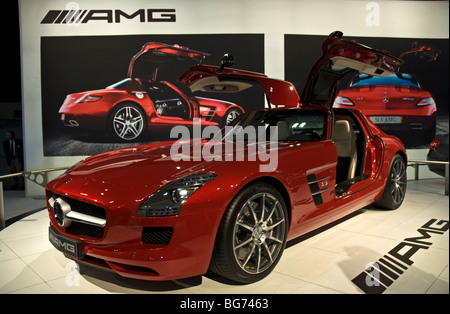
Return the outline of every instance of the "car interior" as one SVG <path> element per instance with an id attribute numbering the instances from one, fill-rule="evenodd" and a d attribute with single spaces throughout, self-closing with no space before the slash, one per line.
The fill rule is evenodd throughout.
<path id="1" fill-rule="evenodd" d="M 322 111 L 304 111 L 299 114 L 281 114 L 276 117 L 276 125 L 278 128 L 278 141 L 315 141 L 323 139 L 326 129 L 326 114 Z"/>
<path id="2" fill-rule="evenodd" d="M 365 154 L 365 148 L 366 146 L 364 133 L 357 119 L 347 110 L 335 110 L 334 127 L 332 139 L 335 144 L 338 158 L 336 178 L 336 187 L 335 192 L 337 196 L 346 193 L 353 184 L 366 178 L 363 173 Z"/>
<path id="3" fill-rule="evenodd" d="M 186 120 L 190 118 L 191 113 L 190 111 L 188 102 L 182 97 L 174 90 L 164 82 L 158 82 L 151 82 L 148 84 L 146 89 L 150 98 L 153 102 L 155 106 L 156 112 L 161 116 L 174 117 L 178 117 Z"/>

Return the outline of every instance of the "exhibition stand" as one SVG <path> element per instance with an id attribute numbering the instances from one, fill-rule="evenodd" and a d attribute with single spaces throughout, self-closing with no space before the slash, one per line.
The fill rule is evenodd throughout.
<path id="1" fill-rule="evenodd" d="M 18 142 L 3 143 L 9 172 L 12 159 L 20 160 L 22 172 L 0 175 L 0 294 L 144 293 L 189 295 L 190 299 L 179 299 L 170 306 L 181 309 L 202 307 L 209 310 L 242 306 L 240 300 L 209 303 L 199 298 L 206 295 L 260 296 L 251 306 L 270 308 L 264 294 L 449 294 L 449 155 L 430 160 L 431 142 L 448 133 L 448 69 L 449 1 L 318 1 L 230 0 L 225 3 L 206 0 L 167 0 L 162 7 L 146 0 L 102 1 L 19 0 L 22 94 L 20 123 L 2 118 L 0 126 L 20 131 L 23 159 L 17 156 Z M 269 127 L 276 126 L 276 140 L 262 139 L 257 153 L 276 152 L 277 169 L 252 171 L 251 158 L 224 170 L 223 160 L 207 159 L 202 166 L 180 143 L 181 153 L 167 154 L 168 140 L 207 138 L 194 130 L 220 130 L 248 120 L 268 134 Z M 133 279 L 145 275 L 172 279 L 175 268 L 184 275 L 189 268 L 196 275 L 208 267 L 211 259 L 216 271 L 189 278 L 159 281 Z M 7 192 L 9 180 L 23 176 L 26 190 Z M 444 178 L 427 168 L 431 164 L 445 166 Z M 67 259 L 62 252 L 81 260 L 93 262 L 89 266 Z M 181 207 L 188 208 L 187 215 L 180 215 Z M 254 112 L 268 114 L 256 119 Z M 308 112 L 304 117 L 294 110 Z M 232 278 L 242 279 L 238 285 Z"/>

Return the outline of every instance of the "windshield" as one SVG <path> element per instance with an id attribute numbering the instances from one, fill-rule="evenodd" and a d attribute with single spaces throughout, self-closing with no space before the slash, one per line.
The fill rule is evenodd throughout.
<path id="1" fill-rule="evenodd" d="M 105 88 L 108 89 L 116 89 L 125 85 L 132 80 L 129 78 L 123 80 L 113 84 Z"/>
<path id="2" fill-rule="evenodd" d="M 319 110 L 313 110 L 290 109 L 286 110 L 277 110 L 257 111 L 251 112 L 245 115 L 231 128 L 227 130 L 223 139 L 225 141 L 233 141 L 259 139 L 263 138 L 267 141 L 314 141 L 321 140 L 325 137 L 326 131 L 326 112 Z"/>
<path id="3" fill-rule="evenodd" d="M 403 86 L 420 87 L 418 81 L 411 75 L 407 74 L 403 74 L 397 73 L 399 74 L 394 74 L 384 77 L 365 75 L 366 74 L 356 76 L 350 86 L 371 86 L 375 85 L 392 86 Z"/>

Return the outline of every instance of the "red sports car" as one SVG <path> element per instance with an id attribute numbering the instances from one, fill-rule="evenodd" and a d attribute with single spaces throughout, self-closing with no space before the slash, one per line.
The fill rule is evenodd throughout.
<path id="1" fill-rule="evenodd" d="M 418 136 L 422 136 L 424 141 L 429 143 L 435 134 L 436 126 L 436 104 L 430 92 L 422 88 L 421 84 L 413 75 L 401 73 L 396 73 L 384 77 L 380 77 L 364 74 L 359 74 L 353 79 L 348 88 L 340 91 L 335 100 L 333 107 L 338 108 L 344 108 L 353 107 L 360 110 L 384 131 L 401 137 L 418 139 Z"/>
<path id="2" fill-rule="evenodd" d="M 107 152 L 87 158 L 47 185 L 46 192 L 50 220 L 49 239 L 53 245 L 71 259 L 113 271 L 123 276 L 151 280 L 169 280 L 205 274 L 209 269 L 226 278 L 241 283 L 255 282 L 267 276 L 276 266 L 288 241 L 373 203 L 392 210 L 401 206 L 406 190 L 406 153 L 401 140 L 384 133 L 357 109 L 331 109 L 335 86 L 342 77 L 357 70 L 371 75 L 386 75 L 397 70 L 402 61 L 386 53 L 342 38 L 342 33 L 336 31 L 325 40 L 322 47 L 323 55 L 314 66 L 301 97 L 291 83 L 269 78 L 263 74 L 224 67 L 197 65 L 191 68 L 179 79 L 193 90 L 205 89 L 238 91 L 246 88 L 250 82 L 262 85 L 272 108 L 246 113 L 233 127 L 229 126 L 223 134 L 212 139 L 192 139 L 182 143 L 184 161 L 176 162 L 173 148 L 179 141 L 149 144 Z M 213 158 L 195 158 L 195 150 L 203 152 L 215 151 Z M 258 142 L 251 141 L 251 130 L 258 128 Z"/>
<path id="3" fill-rule="evenodd" d="M 106 131 L 117 140 L 124 141 L 133 141 L 139 139 L 150 128 L 157 129 L 170 127 L 176 125 L 192 125 L 197 119 L 203 126 L 214 125 L 227 126 L 244 112 L 243 108 L 230 102 L 200 97 L 193 97 L 184 93 L 173 84 L 167 81 L 157 81 L 157 75 L 163 66 L 169 63 L 191 60 L 201 62 L 208 54 L 176 45 L 168 45 L 160 43 L 147 43 L 142 48 L 130 61 L 127 78 L 104 89 L 72 94 L 68 95 L 59 111 L 63 125 L 70 127 Z"/>

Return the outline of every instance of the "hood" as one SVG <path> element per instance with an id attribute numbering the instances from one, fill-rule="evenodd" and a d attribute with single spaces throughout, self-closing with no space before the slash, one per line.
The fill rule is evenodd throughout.
<path id="1" fill-rule="evenodd" d="M 246 156 L 241 162 L 248 162 L 247 168 L 259 171 L 260 163 L 251 160 L 257 161 L 261 152 L 255 145 L 244 142 L 236 145 L 232 152 L 228 152 L 225 147 L 226 143 L 221 141 L 214 141 L 202 140 L 200 151 L 203 156 L 197 155 L 192 141 L 186 141 L 190 146 L 189 153 L 184 154 L 184 150 L 180 146 L 183 142 L 175 141 L 160 143 L 155 143 L 110 151 L 87 158 L 64 173 L 66 179 L 72 178 L 85 183 L 94 182 L 114 186 L 132 188 L 150 188 L 157 189 L 175 180 L 194 174 L 209 172 L 221 174 L 230 172 L 229 165 L 226 160 L 237 160 L 243 156 Z M 270 150 L 289 150 L 289 144 L 280 143 L 275 147 L 263 145 L 267 149 L 266 154 L 269 159 Z M 222 145 L 216 154 L 214 145 Z M 271 162 L 266 160 L 261 162 L 264 166 Z M 212 155 L 205 156 L 205 150 Z M 171 156 L 171 149 L 175 150 Z"/>
<path id="2" fill-rule="evenodd" d="M 348 74 L 363 73 L 371 75 L 383 76 L 397 72 L 403 61 L 393 56 L 387 52 L 374 49 L 355 42 L 342 39 L 342 33 L 338 31 L 329 35 L 322 45 L 322 56 L 315 64 L 310 73 L 305 87 L 300 98 L 292 83 L 269 78 L 263 74 L 226 68 L 230 65 L 230 55 L 224 55 L 227 59 L 218 67 L 201 65 L 193 66 L 180 77 L 180 81 L 195 91 L 222 92 L 238 92 L 250 87 L 254 84 L 261 84 L 265 90 L 269 103 L 274 106 L 297 107 L 301 105 L 316 104 L 331 107 L 335 88 L 339 81 Z"/>
<path id="3" fill-rule="evenodd" d="M 164 143 L 157 143 L 127 148 L 115 150 L 103 153 L 90 157 L 79 163 L 67 171 L 66 175 L 82 178 L 89 178 L 89 180 L 119 186 L 124 186 L 134 188 L 148 187 L 154 185 L 163 185 L 175 179 L 183 177 L 187 175 L 204 171 L 214 163 L 187 161 L 179 162 L 175 162 L 171 159 L 170 150 L 172 142 L 166 142 Z"/>
<path id="4" fill-rule="evenodd" d="M 150 42 L 143 45 L 142 49 L 131 59 L 128 69 L 127 77 L 131 78 L 144 76 L 153 79 L 151 80 L 156 80 L 157 73 L 162 64 L 177 61 L 193 60 L 199 63 L 206 57 L 211 54 L 208 53 L 192 50 L 188 48 L 177 45 L 171 45 L 153 42 Z"/>

